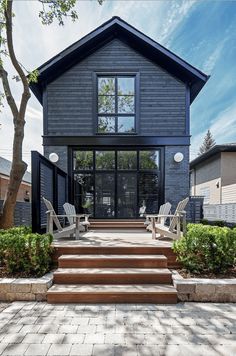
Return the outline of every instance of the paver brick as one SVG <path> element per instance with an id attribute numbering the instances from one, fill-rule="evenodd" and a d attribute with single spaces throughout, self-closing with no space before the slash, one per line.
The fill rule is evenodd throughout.
<path id="1" fill-rule="evenodd" d="M 73 356 L 91 356 L 93 351 L 93 345 L 91 344 L 86 344 L 82 345 L 76 344 L 71 346 L 70 355 Z"/>
<path id="2" fill-rule="evenodd" d="M 52 344 L 48 351 L 47 355 L 58 356 L 66 356 L 70 354 L 71 346 L 72 345 L 66 344 Z"/>
<path id="3" fill-rule="evenodd" d="M 24 355 L 24 354 L 28 347 L 28 344 L 8 344 L 6 348 L 4 350 L 2 354 L 3 356 L 8 355 L 6 356 L 15 355 Z"/>
<path id="4" fill-rule="evenodd" d="M 44 336 L 42 343 L 51 344 L 62 344 L 65 337 L 65 334 L 64 333 L 58 334 L 60 333 L 56 334 L 52 334 L 48 333 L 48 335 L 47 333 L 45 337 L 42 333 L 43 337 Z"/>
<path id="5" fill-rule="evenodd" d="M 85 337 L 84 343 L 87 344 L 102 344 L 104 343 L 104 339 L 105 335 L 101 333 L 96 333 L 92 334 L 93 333 L 89 334 L 86 334 Z"/>
<path id="6" fill-rule="evenodd" d="M 49 344 L 32 344 L 28 345 L 28 348 L 25 353 L 26 356 L 42 356 L 47 355 L 47 353 L 51 345 Z"/>

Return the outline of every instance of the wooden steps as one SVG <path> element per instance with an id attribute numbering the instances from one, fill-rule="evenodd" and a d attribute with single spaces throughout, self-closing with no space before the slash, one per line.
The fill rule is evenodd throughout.
<path id="1" fill-rule="evenodd" d="M 167 267 L 169 264 L 169 255 L 172 259 L 170 250 L 162 247 L 148 246 L 69 246 L 55 246 L 59 267 L 54 273 L 54 285 L 48 290 L 47 299 L 49 303 L 119 303 L 177 303 L 177 292 L 172 284 L 172 273 Z M 166 255 L 160 253 L 164 248 Z"/>
<path id="2" fill-rule="evenodd" d="M 96 255 L 92 254 L 88 255 L 63 255 L 58 258 L 58 267 L 61 268 L 99 268 L 103 267 L 124 268 L 130 267 L 129 268 L 167 268 L 167 260 L 166 256 L 160 255 L 116 255 L 110 254 Z"/>
<path id="3" fill-rule="evenodd" d="M 70 268 L 62 269 L 57 270 L 54 274 L 54 283 L 59 284 L 126 284 L 168 284 L 172 282 L 172 275 L 168 268 L 163 268 L 150 269 L 146 268 Z"/>
<path id="4" fill-rule="evenodd" d="M 59 257 L 63 255 L 124 255 L 164 255 L 167 259 L 167 264 L 168 268 L 179 268 L 180 264 L 176 259 L 176 255 L 170 246 L 159 246 L 137 245 L 129 246 L 131 245 L 113 246 L 85 246 L 71 245 L 73 246 L 67 245 L 56 245 L 54 248 L 53 258 L 55 262 L 59 261 Z M 68 264 L 67 267 L 71 267 Z"/>
<path id="5" fill-rule="evenodd" d="M 177 302 L 177 295 L 176 290 L 173 286 L 169 285 L 109 285 L 55 285 L 50 288 L 47 295 L 47 301 L 50 303 L 122 303 L 151 303 L 174 304 Z"/>

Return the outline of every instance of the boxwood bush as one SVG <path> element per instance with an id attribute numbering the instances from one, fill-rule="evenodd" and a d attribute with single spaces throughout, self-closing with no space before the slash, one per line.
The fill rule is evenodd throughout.
<path id="1" fill-rule="evenodd" d="M 52 249 L 51 244 L 52 240 L 52 236 L 48 234 L 42 235 L 31 232 L 31 228 L 25 227 L 16 227 L 6 230 L 0 230 L 0 265 L 5 268 L 6 272 L 12 275 L 17 274 L 21 274 L 25 276 L 34 276 L 39 277 L 46 273 L 50 268 L 52 260 Z"/>
<path id="2" fill-rule="evenodd" d="M 193 273 L 209 272 L 218 273 L 224 272 L 235 265 L 236 259 L 236 228 L 232 229 L 225 227 L 212 226 L 200 224 L 188 224 L 187 228 L 187 232 L 185 236 L 179 240 L 175 242 L 173 247 L 177 255 L 178 260 L 182 262 L 184 268 Z"/>

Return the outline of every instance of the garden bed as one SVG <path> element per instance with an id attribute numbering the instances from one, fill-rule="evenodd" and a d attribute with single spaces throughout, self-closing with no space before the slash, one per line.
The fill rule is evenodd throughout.
<path id="1" fill-rule="evenodd" d="M 212 226 L 200 224 L 189 224 L 187 227 L 187 232 L 185 236 L 174 243 L 174 250 L 183 267 L 180 269 L 172 272 L 173 276 L 173 283 L 177 290 L 179 301 L 186 301 L 211 302 L 236 302 L 236 229 L 230 229 L 226 227 Z"/>
<path id="2" fill-rule="evenodd" d="M 177 269 L 177 271 L 182 277 L 186 279 L 193 278 L 198 278 L 217 279 L 229 279 L 236 278 L 236 267 L 232 267 L 227 270 L 228 271 L 216 273 L 210 272 L 205 272 L 197 273 L 191 272 L 183 268 L 184 269 Z"/>

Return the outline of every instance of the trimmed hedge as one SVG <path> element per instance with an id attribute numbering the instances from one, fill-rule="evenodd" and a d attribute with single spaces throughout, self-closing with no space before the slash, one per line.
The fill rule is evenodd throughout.
<path id="1" fill-rule="evenodd" d="M 30 227 L 17 227 L 6 230 L 0 230 L 0 265 L 6 268 L 6 272 L 13 275 L 20 273 L 25 275 L 23 276 L 33 276 L 38 277 L 43 275 L 48 272 L 52 263 L 52 249 L 51 245 L 52 241 L 52 236 L 48 234 L 43 235 L 32 233 Z"/>
<path id="2" fill-rule="evenodd" d="M 236 228 L 232 229 L 225 227 L 212 226 L 200 224 L 188 224 L 186 235 L 182 238 L 174 243 L 173 248 L 177 255 L 178 259 L 188 271 L 196 273 L 207 272 L 221 273 L 234 266 L 236 261 Z"/>

